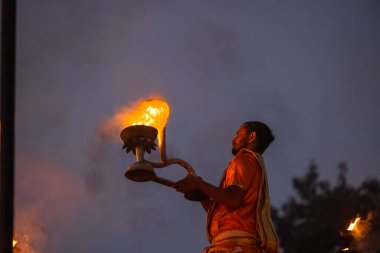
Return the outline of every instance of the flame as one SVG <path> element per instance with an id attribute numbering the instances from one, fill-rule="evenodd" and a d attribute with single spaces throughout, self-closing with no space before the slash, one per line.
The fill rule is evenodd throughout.
<path id="1" fill-rule="evenodd" d="M 158 99 L 142 100 L 135 103 L 131 106 L 127 106 L 119 108 L 117 112 L 110 118 L 105 121 L 98 129 L 98 133 L 103 137 L 114 141 L 118 140 L 120 131 L 127 127 L 134 125 L 142 125 L 151 126 L 157 129 L 159 135 L 157 136 L 159 144 L 162 143 L 162 139 L 164 135 L 164 130 L 168 119 L 170 114 L 170 108 L 167 102 L 162 99 L 156 98 Z"/>
<path id="2" fill-rule="evenodd" d="M 353 223 L 352 221 L 347 229 L 349 231 L 353 231 L 357 223 L 360 219 L 360 217 L 358 217 L 358 219 L 357 217 Z"/>
<path id="3" fill-rule="evenodd" d="M 151 126 L 155 127 L 158 131 L 162 131 L 164 129 L 170 114 L 170 110 L 169 106 L 164 100 L 160 99 L 153 100 L 144 100 L 138 103 L 134 109 L 129 115 L 125 115 L 122 123 L 125 128 L 132 125 L 142 125 Z"/>
<path id="4" fill-rule="evenodd" d="M 346 248 L 342 249 L 342 251 L 348 251 L 349 249 L 350 248 Z"/>
<path id="5" fill-rule="evenodd" d="M 165 127 L 170 114 L 170 108 L 168 104 L 164 100 L 160 99 L 156 99 L 152 100 L 146 100 L 140 101 L 132 111 L 132 112 L 127 115 L 123 118 L 123 123 L 124 127 L 135 125 L 142 125 L 151 126 L 157 129 L 158 133 L 157 140 L 158 138 L 158 144 L 160 148 L 163 144 L 164 140 L 163 141 L 164 131 Z"/>
<path id="6" fill-rule="evenodd" d="M 15 245 L 19 242 L 17 240 L 13 239 L 13 247 L 15 247 Z"/>
<path id="7" fill-rule="evenodd" d="M 105 127 L 108 128 L 112 128 L 116 127 L 120 131 L 125 128 L 129 126 L 136 125 L 143 125 L 155 127 L 160 133 L 165 127 L 170 114 L 170 108 L 168 104 L 162 99 L 153 99 L 151 100 L 144 100 L 137 102 L 134 106 L 130 107 L 126 107 L 120 108 L 118 112 L 108 121 Z"/>

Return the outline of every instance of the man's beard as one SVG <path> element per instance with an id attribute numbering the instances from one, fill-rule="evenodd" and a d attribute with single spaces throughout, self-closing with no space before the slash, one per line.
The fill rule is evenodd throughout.
<path id="1" fill-rule="evenodd" d="M 234 156 L 243 148 L 239 147 L 241 148 L 232 148 L 232 150 L 231 151 Z"/>
<path id="2" fill-rule="evenodd" d="M 231 151 L 234 156 L 242 149 L 244 148 L 248 148 L 249 144 L 248 139 L 247 139 L 237 147 L 232 147 Z"/>

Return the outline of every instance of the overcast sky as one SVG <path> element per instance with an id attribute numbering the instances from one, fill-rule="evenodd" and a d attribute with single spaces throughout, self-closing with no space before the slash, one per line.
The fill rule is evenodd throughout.
<path id="1" fill-rule="evenodd" d="M 304 174 L 312 160 L 317 163 L 322 178 L 335 182 L 338 162 L 345 161 L 349 168 L 348 177 L 351 184 L 358 184 L 368 177 L 379 177 L 380 149 L 380 2 L 376 0 L 312 1 L 228 1 L 224 0 L 204 1 L 147 0 L 137 1 L 113 0 L 35 0 L 18 2 L 17 32 L 16 201 L 16 233 L 24 253 L 71 252 L 113 253 L 126 252 L 201 252 L 206 244 L 204 212 L 198 204 L 184 199 L 182 195 L 167 187 L 153 183 L 135 183 L 124 178 L 124 171 L 135 158 L 121 150 L 122 141 L 111 142 L 98 137 L 97 128 L 120 107 L 154 95 L 164 97 L 171 107 L 171 114 L 167 126 L 167 152 L 169 157 L 179 157 L 189 162 L 204 179 L 216 184 L 231 158 L 231 140 L 241 123 L 252 120 L 264 121 L 273 129 L 276 139 L 264 155 L 267 166 L 272 204 L 278 208 L 292 193 L 291 178 Z M 162 170 L 163 176 L 176 180 L 186 174 L 182 167 L 172 166 Z M 159 160 L 155 153 L 148 159 Z"/>

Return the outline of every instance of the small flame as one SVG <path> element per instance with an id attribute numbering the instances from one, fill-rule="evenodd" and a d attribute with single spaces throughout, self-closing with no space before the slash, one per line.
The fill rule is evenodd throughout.
<path id="1" fill-rule="evenodd" d="M 342 249 L 342 251 L 348 251 L 349 249 L 350 248 L 346 248 Z"/>
<path id="2" fill-rule="evenodd" d="M 13 247 L 15 247 L 15 245 L 19 242 L 17 240 L 13 239 Z"/>
<path id="3" fill-rule="evenodd" d="M 352 221 L 347 229 L 349 231 L 353 231 L 357 223 L 360 219 L 360 217 L 358 217 L 358 219 L 357 217 L 353 223 Z"/>

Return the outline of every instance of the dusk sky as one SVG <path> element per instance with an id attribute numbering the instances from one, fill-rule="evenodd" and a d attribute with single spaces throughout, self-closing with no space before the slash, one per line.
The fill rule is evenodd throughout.
<path id="1" fill-rule="evenodd" d="M 127 180 L 123 174 L 136 157 L 122 150 L 122 140 L 103 139 L 98 133 L 99 128 L 123 106 L 130 106 L 142 99 L 161 97 L 172 107 L 166 130 L 168 156 L 181 158 L 189 162 L 202 178 L 216 185 L 231 158 L 231 140 L 241 123 L 252 120 L 261 120 L 271 127 L 276 139 L 264 154 L 266 163 L 272 204 L 278 208 L 293 194 L 292 177 L 304 175 L 312 160 L 317 164 L 322 178 L 335 183 L 338 163 L 346 162 L 349 168 L 348 177 L 350 184 L 357 185 L 367 178 L 380 176 L 380 0 L 311 1 L 306 0 L 280 1 L 237 1 L 217 0 L 209 1 L 145 0 L 137 1 L 115 0 L 35 0 L 18 2 L 17 25 L 16 114 L 16 236 L 24 253 L 62 253 L 181 252 L 186 253 L 201 252 L 207 244 L 205 229 L 205 213 L 199 204 L 188 201 L 173 189 L 152 182 L 138 183 Z M 182 167 L 171 166 L 157 172 L 175 181 L 186 175 Z M 158 152 L 146 158 L 159 161 Z"/>

